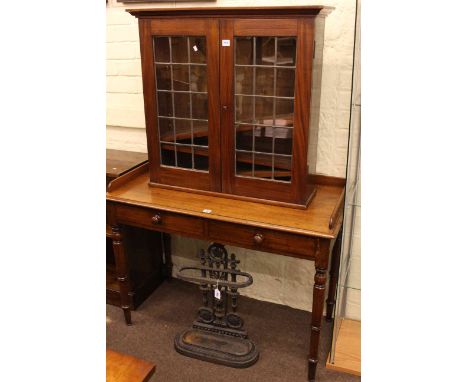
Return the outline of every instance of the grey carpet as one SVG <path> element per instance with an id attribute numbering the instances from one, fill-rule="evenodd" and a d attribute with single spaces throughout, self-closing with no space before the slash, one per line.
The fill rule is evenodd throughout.
<path id="1" fill-rule="evenodd" d="M 201 304 L 201 295 L 197 286 L 177 280 L 165 282 L 136 310 L 132 312 L 134 326 L 126 326 L 121 309 L 107 304 L 107 347 L 155 363 L 156 371 L 150 382 L 237 382 L 244 381 L 249 382 L 262 381 L 275 382 L 296 381 L 303 382 L 307 381 L 307 358 L 310 328 L 310 313 L 280 305 L 260 301 L 241 296 L 239 300 L 239 312 L 245 320 L 245 325 L 249 335 L 259 349 L 260 357 L 256 364 L 246 369 L 236 369 L 201 361 L 180 355 L 174 350 L 173 343 L 175 335 L 179 332 L 190 327 L 198 309 Z M 361 381 L 358 377 L 325 369 L 325 360 L 330 346 L 331 324 L 324 322 L 321 343 L 321 359 L 317 374 L 317 382 L 354 382 Z"/>

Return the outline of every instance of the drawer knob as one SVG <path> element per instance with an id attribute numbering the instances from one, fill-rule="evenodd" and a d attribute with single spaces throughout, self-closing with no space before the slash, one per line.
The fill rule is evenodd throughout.
<path id="1" fill-rule="evenodd" d="M 160 224 L 162 222 L 162 218 L 160 214 L 159 213 L 155 214 L 152 218 L 152 222 L 155 224 Z"/>
<path id="2" fill-rule="evenodd" d="M 257 244 L 261 244 L 264 240 L 264 236 L 262 234 L 258 233 L 254 235 L 254 242 Z"/>

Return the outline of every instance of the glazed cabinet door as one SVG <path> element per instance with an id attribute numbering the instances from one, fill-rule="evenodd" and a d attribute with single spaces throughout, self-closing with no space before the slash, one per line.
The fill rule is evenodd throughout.
<path id="1" fill-rule="evenodd" d="M 192 188 L 209 191 L 221 191 L 219 109 L 219 28 L 217 20 L 195 18 L 182 20 L 170 18 L 166 19 L 142 19 L 139 24 L 144 98 L 150 168 L 150 183 Z"/>
<path id="2" fill-rule="evenodd" d="M 223 43 L 220 48 L 220 80 L 223 165 L 223 192 L 290 203 L 304 203 L 304 199 L 307 195 L 307 151 L 313 44 L 313 21 L 304 19 L 236 19 L 220 21 L 220 38 Z"/>

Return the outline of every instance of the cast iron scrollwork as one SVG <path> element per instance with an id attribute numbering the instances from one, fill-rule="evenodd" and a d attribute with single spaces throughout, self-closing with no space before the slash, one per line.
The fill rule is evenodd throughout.
<path id="1" fill-rule="evenodd" d="M 215 326 L 212 328 L 232 329 L 236 330 L 235 335 L 242 337 L 246 336 L 241 331 L 244 323 L 243 319 L 236 313 L 237 309 L 237 302 L 239 294 L 238 289 L 246 287 L 253 283 L 253 279 L 251 275 L 245 272 L 240 271 L 237 267 L 239 262 L 234 254 L 229 255 L 223 244 L 214 243 L 209 246 L 207 251 L 201 250 L 198 254 L 202 266 L 185 266 L 180 269 L 178 273 L 178 278 L 199 284 L 202 295 L 203 306 L 199 308 L 198 313 L 197 321 L 202 324 Z M 192 275 L 193 271 L 199 271 L 201 275 Z M 219 299 L 215 295 L 216 289 L 219 290 Z M 203 326 L 203 329 L 209 329 Z"/>
<path id="2" fill-rule="evenodd" d="M 229 255 L 224 246 L 213 242 L 206 251 L 202 250 L 198 253 L 201 265 L 197 266 L 183 266 L 178 273 L 178 278 L 199 284 L 202 295 L 203 304 L 198 310 L 198 315 L 191 328 L 180 333 L 176 336 L 174 344 L 177 351 L 187 356 L 233 367 L 248 367 L 257 361 L 259 354 L 255 344 L 248 338 L 247 333 L 244 329 L 244 321 L 237 312 L 237 305 L 239 294 L 238 290 L 252 284 L 253 280 L 251 275 L 238 269 L 239 262 L 234 254 Z"/>

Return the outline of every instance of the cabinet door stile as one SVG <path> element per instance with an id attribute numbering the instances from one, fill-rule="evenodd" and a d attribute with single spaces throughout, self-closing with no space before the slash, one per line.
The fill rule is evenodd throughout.
<path id="1" fill-rule="evenodd" d="M 293 158 L 294 164 L 292 168 L 292 174 L 294 179 L 296 179 L 296 185 L 294 188 L 294 198 L 299 200 L 307 194 L 307 178 L 302 174 L 307 174 L 308 170 L 307 165 L 307 157 L 309 130 L 309 121 L 310 117 L 309 112 L 311 96 L 312 76 L 312 63 L 313 53 L 314 31 L 312 20 L 306 19 L 298 20 L 297 57 L 296 71 L 297 73 L 295 85 L 296 93 L 294 105 L 295 115 L 295 126 L 293 142 Z"/>
<path id="2" fill-rule="evenodd" d="M 160 155 L 160 151 L 158 146 L 159 138 L 156 122 L 157 109 L 156 98 L 155 77 L 153 59 L 153 42 L 151 32 L 151 20 L 139 20 L 140 49 L 142 70 L 143 90 L 144 100 L 145 118 L 147 137 L 147 143 L 150 178 L 156 182 L 160 181 L 159 173 Z"/>
<path id="3" fill-rule="evenodd" d="M 220 108 L 220 99 L 219 95 L 220 89 L 219 44 L 219 19 L 211 19 L 209 22 L 208 46 L 211 53 L 208 57 L 208 85 L 209 93 L 208 95 L 209 107 L 208 111 L 209 115 L 209 141 L 213 143 L 209 146 L 210 164 L 210 173 L 211 191 L 222 192 L 221 179 L 221 168 L 222 162 L 221 155 Z"/>
<path id="4" fill-rule="evenodd" d="M 229 41 L 231 46 L 220 46 L 220 89 L 221 111 L 221 120 L 222 164 L 222 190 L 226 193 L 232 193 L 232 173 L 235 163 L 235 153 L 233 149 L 235 146 L 233 125 L 234 127 L 234 105 L 233 101 L 234 87 L 234 54 L 233 31 L 234 20 L 228 19 L 222 19 L 220 22 L 220 40 L 219 44 L 221 45 L 223 41 Z"/>

